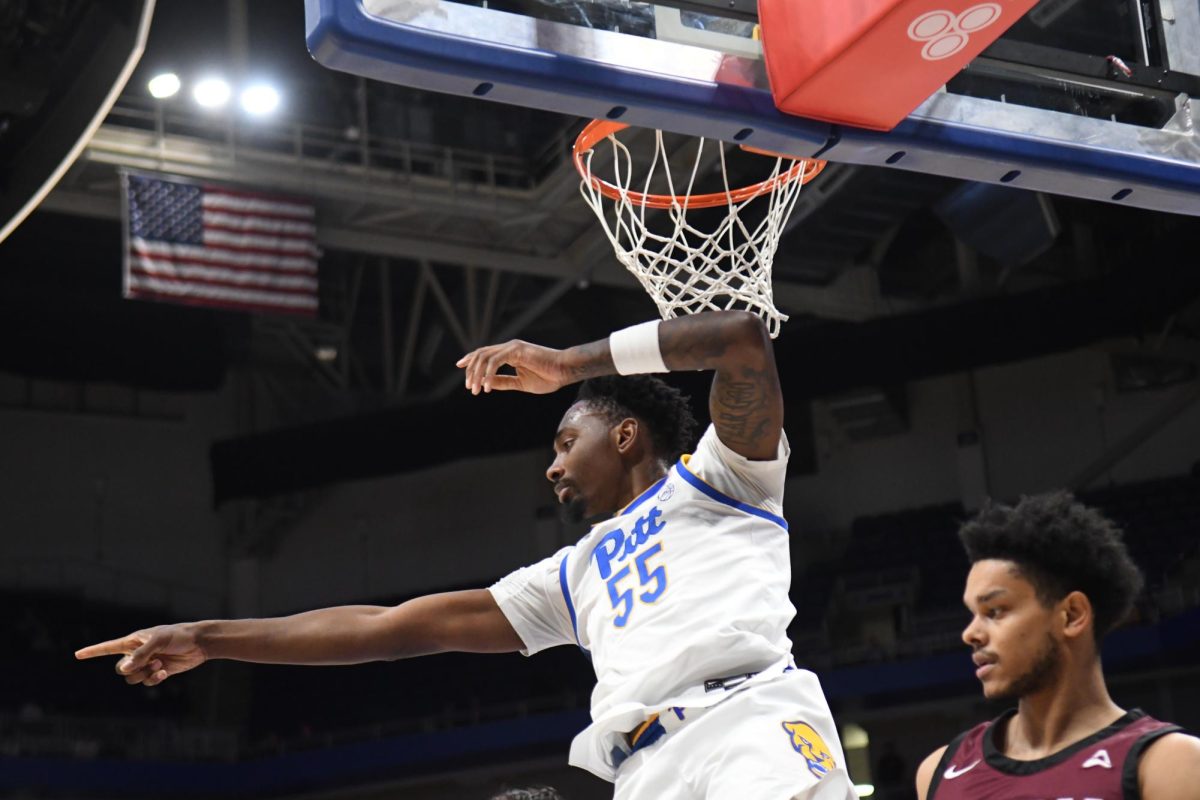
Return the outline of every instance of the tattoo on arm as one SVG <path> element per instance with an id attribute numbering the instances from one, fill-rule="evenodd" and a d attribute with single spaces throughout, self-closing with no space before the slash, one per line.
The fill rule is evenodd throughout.
<path id="1" fill-rule="evenodd" d="M 665 363 L 673 370 L 700 370 L 717 368 L 729 349 L 729 342 L 724 338 L 705 333 L 695 322 L 694 318 L 685 318 L 672 320 L 672 325 L 661 326 L 659 330 L 660 347 Z"/>
<path id="2" fill-rule="evenodd" d="M 568 363 L 567 369 L 573 383 L 591 378 L 606 375 L 612 375 L 616 372 L 607 338 L 570 348 L 571 357 Z"/>
<path id="3" fill-rule="evenodd" d="M 744 312 L 711 312 L 666 320 L 658 329 L 660 349 L 664 363 L 671 370 L 714 370 L 716 374 L 710 395 L 710 415 L 721 441 L 731 449 L 750 459 L 767 460 L 775 458 L 783 422 L 783 405 L 772 347 L 760 322 Z M 607 338 L 569 349 L 565 367 L 572 382 L 616 373 Z"/>
<path id="4" fill-rule="evenodd" d="M 719 370 L 714 380 L 710 396 L 710 411 L 713 423 L 723 443 L 735 451 L 752 458 L 769 459 L 774 457 L 782 425 L 782 407 L 779 401 L 779 384 L 772 363 L 763 368 L 734 367 L 729 373 Z"/>
<path id="5" fill-rule="evenodd" d="M 665 363 L 673 371 L 718 369 L 729 354 L 730 344 L 728 337 L 720 335 L 719 330 L 714 330 L 714 319 L 704 319 L 714 315 L 699 315 L 669 320 L 659 328 L 660 349 Z M 608 340 L 606 338 L 571 348 L 567 352 L 566 369 L 572 379 L 578 381 L 599 376 L 617 374 Z"/>
<path id="6" fill-rule="evenodd" d="M 673 319 L 660 326 L 660 346 L 665 363 L 673 370 L 716 370 L 709 401 L 711 419 L 722 442 L 736 452 L 751 459 L 768 460 L 775 457 L 782 426 L 783 407 L 772 347 L 760 322 L 743 313 L 715 312 Z"/>

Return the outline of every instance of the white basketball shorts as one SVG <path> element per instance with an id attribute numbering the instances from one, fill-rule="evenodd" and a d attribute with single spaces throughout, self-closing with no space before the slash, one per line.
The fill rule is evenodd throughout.
<path id="1" fill-rule="evenodd" d="M 653 744 L 633 753 L 619 768 L 613 800 L 855 800 L 856 796 L 846 770 L 845 761 L 836 728 L 816 676 L 807 670 L 791 670 L 777 679 L 736 691 L 720 703 L 705 709 L 684 709 L 685 723 Z"/>

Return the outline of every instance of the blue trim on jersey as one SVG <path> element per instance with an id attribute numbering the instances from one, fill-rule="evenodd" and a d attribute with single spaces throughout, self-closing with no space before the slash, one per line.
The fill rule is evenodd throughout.
<path id="1" fill-rule="evenodd" d="M 566 573 L 568 553 L 564 557 L 560 563 L 559 574 L 560 587 L 568 610 L 574 634 L 578 645 L 582 651 L 590 656 L 586 648 L 583 647 L 579 639 L 576 614 L 569 590 Z"/>
<path id="2" fill-rule="evenodd" d="M 662 478 L 646 490 L 627 506 L 614 516 L 622 516 L 632 512 L 655 493 L 664 483 L 667 480 L 668 474 Z"/>
<path id="3" fill-rule="evenodd" d="M 656 716 L 653 721 L 644 728 L 634 742 L 631 747 L 630 755 L 646 747 L 653 745 L 658 741 L 666 734 L 666 730 L 659 718 Z"/>
<path id="4" fill-rule="evenodd" d="M 765 510 L 761 509 L 727 496 L 709 485 L 688 470 L 681 459 L 677 464 L 680 476 L 693 487 L 710 498 L 716 501 L 738 509 L 746 513 L 765 519 L 778 525 L 786 531 L 789 527 L 786 520 Z"/>

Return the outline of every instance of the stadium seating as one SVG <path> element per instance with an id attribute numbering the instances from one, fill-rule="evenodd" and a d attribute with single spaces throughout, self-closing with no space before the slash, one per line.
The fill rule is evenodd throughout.
<path id="1" fill-rule="evenodd" d="M 12 612 L 0 616 L 0 632 L 11 645 L 0 657 L 7 679 L 0 691 L 0 741 L 13 741 L 17 730 L 27 751 L 47 719 L 70 720 L 109 720 L 110 741 L 101 742 L 96 752 L 141 756 L 186 741 L 192 752 L 209 758 L 233 748 L 242 753 L 262 753 L 422 731 L 443 730 L 558 711 L 587 709 L 593 677 L 586 658 L 577 648 L 557 648 L 530 660 L 517 655 L 448 655 L 335 669 L 247 666 L 236 688 L 225 687 L 239 705 L 235 729 L 215 743 L 179 732 L 189 726 L 203 731 L 213 715 L 207 692 L 225 678 L 215 670 L 151 690 L 116 687 L 110 670 L 77 664 L 70 655 L 76 647 L 170 618 L 163 609 L 129 608 L 57 593 L 7 591 L 0 594 Z M 856 519 L 835 558 L 796 571 L 791 597 L 799 612 L 791 630 L 798 662 L 821 671 L 873 664 L 908 662 L 961 648 L 959 633 L 966 618 L 960 599 L 966 562 L 955 533 L 967 513 L 955 503 Z M 1194 578 L 1200 564 L 1200 475 L 1087 491 L 1080 498 L 1103 509 L 1122 525 L 1132 554 L 1147 574 L 1148 588 L 1138 616 L 1148 622 L 1200 604 Z M 119 722 L 133 720 L 152 733 L 138 745 Z M 378 598 L 387 605 L 406 598 Z M 160 725 L 175 726 L 169 737 Z"/>

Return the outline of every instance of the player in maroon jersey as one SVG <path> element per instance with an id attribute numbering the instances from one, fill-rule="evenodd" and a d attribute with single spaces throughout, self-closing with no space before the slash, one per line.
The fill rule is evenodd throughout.
<path id="1" fill-rule="evenodd" d="M 1078 503 L 1068 492 L 1056 492 L 1022 499 L 1015 507 L 991 503 L 959 531 L 972 565 L 963 598 L 973 617 L 963 633 L 987 699 L 1016 699 L 1017 708 L 963 733 L 928 756 L 918 769 L 916 781 L 920 800 L 1014 800 L 1018 798 L 1057 800 L 1196 800 L 1200 799 L 1200 740 L 1137 710 L 1122 710 L 1109 696 L 1101 668 L 1100 640 L 1127 616 L 1142 586 L 1142 574 L 1130 559 L 1118 528 L 1101 514 Z"/>

